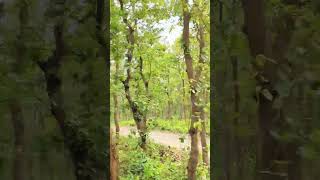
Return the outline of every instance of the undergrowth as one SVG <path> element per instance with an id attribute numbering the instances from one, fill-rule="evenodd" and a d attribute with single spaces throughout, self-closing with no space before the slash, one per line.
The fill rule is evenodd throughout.
<path id="1" fill-rule="evenodd" d="M 120 180 L 183 180 L 187 179 L 187 171 L 186 171 L 188 156 L 188 152 L 166 147 L 156 144 L 152 142 L 148 142 L 148 148 L 146 152 L 142 151 L 138 144 L 138 139 L 132 136 L 127 137 L 120 137 L 118 144 L 118 148 L 120 165 Z M 203 165 L 199 165 L 198 170 L 198 175 L 199 179 L 209 179 L 208 170 Z"/>

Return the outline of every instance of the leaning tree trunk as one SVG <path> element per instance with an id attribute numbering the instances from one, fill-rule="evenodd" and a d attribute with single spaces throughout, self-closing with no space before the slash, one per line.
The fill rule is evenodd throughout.
<path id="1" fill-rule="evenodd" d="M 135 43 L 135 38 L 134 34 L 135 30 L 128 20 L 127 15 L 125 11 L 124 4 L 122 0 L 119 0 L 121 10 L 124 12 L 123 19 L 124 24 L 127 26 L 127 41 L 129 45 L 126 56 L 126 61 L 125 63 L 127 68 L 126 71 L 126 76 L 125 80 L 122 81 L 124 88 L 125 92 L 125 96 L 128 101 L 137 128 L 141 139 L 140 143 L 140 147 L 145 150 L 146 150 L 147 133 L 147 123 L 146 112 L 143 112 L 141 109 L 133 99 L 131 95 L 130 85 L 131 75 L 131 68 L 133 56 L 134 47 Z M 143 75 L 142 70 L 143 72 L 143 60 L 141 56 L 140 56 L 139 60 L 140 60 L 139 66 L 140 70 L 139 72 L 143 80 L 144 85 L 146 89 L 147 94 L 148 92 L 148 82 Z"/>
<path id="2" fill-rule="evenodd" d="M 62 79 L 60 75 L 60 71 L 63 58 L 65 55 L 67 50 L 65 46 L 64 37 L 64 21 L 57 23 L 54 27 L 55 49 L 52 55 L 48 59 L 47 61 L 38 61 L 38 65 L 43 72 L 45 76 L 46 82 L 46 88 L 50 103 L 51 113 L 56 120 L 59 128 L 61 131 L 64 141 L 64 143 L 68 149 L 71 155 L 71 159 L 74 166 L 74 172 L 77 180 L 90 180 L 103 177 L 105 173 L 103 171 L 103 163 L 98 159 L 91 153 L 93 145 L 93 143 L 88 136 L 82 136 L 80 129 L 77 124 L 73 124 L 72 122 L 67 119 L 67 115 L 64 106 L 62 88 Z M 92 173 L 92 169 L 96 169 L 95 173 Z"/>

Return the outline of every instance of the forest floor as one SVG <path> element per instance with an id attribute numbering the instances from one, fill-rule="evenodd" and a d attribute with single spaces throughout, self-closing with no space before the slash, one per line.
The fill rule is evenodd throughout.
<path id="1" fill-rule="evenodd" d="M 190 144 L 191 144 L 189 135 L 187 134 L 172 133 L 172 132 L 156 130 L 151 130 L 149 133 L 149 138 L 153 140 L 155 143 L 160 144 L 166 146 L 173 147 L 181 150 L 185 150 L 190 148 Z M 121 126 L 120 129 L 120 135 L 123 136 L 127 136 L 133 132 L 133 131 L 136 132 L 135 135 L 138 136 L 137 131 L 138 130 L 134 127 L 126 126 Z M 210 144 L 210 139 L 211 138 L 207 137 L 207 144 Z M 199 148 L 200 146 L 200 136 L 199 138 Z"/>

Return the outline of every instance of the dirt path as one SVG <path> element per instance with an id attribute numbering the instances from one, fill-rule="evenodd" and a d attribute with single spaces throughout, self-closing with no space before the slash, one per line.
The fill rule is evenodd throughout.
<path id="1" fill-rule="evenodd" d="M 173 147 L 184 150 L 190 148 L 190 144 L 191 144 L 189 135 L 188 134 L 182 135 L 184 134 L 179 134 L 166 131 L 154 130 L 152 130 L 149 135 L 149 138 L 153 140 L 156 143 L 161 144 L 167 146 Z M 137 131 L 135 127 L 131 127 L 123 126 L 124 127 L 120 127 L 120 135 L 123 136 L 127 136 L 129 135 L 131 131 L 135 131 L 137 137 Z M 184 137 L 184 142 L 182 143 L 180 139 L 183 135 Z M 207 144 L 210 144 L 210 140 L 207 136 Z M 200 136 L 199 138 L 199 148 L 200 146 Z"/>

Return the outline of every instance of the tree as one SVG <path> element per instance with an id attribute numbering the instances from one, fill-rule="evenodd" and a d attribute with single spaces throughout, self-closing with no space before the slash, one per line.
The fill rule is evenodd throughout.
<path id="1" fill-rule="evenodd" d="M 12 171 L 13 177 L 14 180 L 22 180 L 26 175 L 26 151 L 25 130 L 25 119 L 23 111 L 23 107 L 20 99 L 16 94 L 12 94 L 8 103 L 10 111 L 13 130 L 14 132 L 14 159 Z M 24 59 L 26 54 L 26 46 L 24 40 L 26 35 L 25 30 L 28 25 L 28 5 L 26 1 L 23 0 L 16 2 L 18 7 L 19 30 L 14 42 L 15 46 L 15 51 L 16 55 L 13 57 L 14 61 L 11 68 L 12 74 L 18 78 L 22 78 L 24 74 L 23 65 L 26 64 L 26 59 Z M 19 82 L 16 82 L 15 87 L 19 87 Z"/>
<path id="2" fill-rule="evenodd" d="M 197 87 L 199 80 L 201 70 L 195 72 L 193 65 L 193 59 L 191 55 L 190 45 L 190 30 L 189 30 L 191 14 L 189 8 L 188 0 L 184 0 L 186 1 L 181 1 L 183 10 L 183 37 L 182 35 L 183 43 L 183 49 L 186 66 L 186 69 L 188 77 L 190 89 L 191 107 L 192 107 L 191 114 L 191 123 L 190 127 L 189 132 L 191 139 L 191 144 L 190 157 L 188 163 L 188 179 L 192 180 L 196 180 L 196 168 L 197 170 L 199 152 L 198 145 L 198 129 L 197 124 L 199 121 L 200 112 L 200 107 L 198 106 L 199 102 L 199 96 Z"/>
<path id="3" fill-rule="evenodd" d="M 145 57 L 146 46 L 153 46 L 154 38 L 151 36 L 157 33 L 156 29 L 153 24 L 158 22 L 164 15 L 156 13 L 166 8 L 153 6 L 153 8 L 152 15 L 148 15 L 144 8 L 139 7 L 148 7 L 148 2 L 139 3 L 137 2 L 126 2 L 119 0 L 119 4 L 121 12 L 121 17 L 126 30 L 126 41 L 127 45 L 126 52 L 126 59 L 124 63 L 125 73 L 126 73 L 124 77 L 120 78 L 124 89 L 126 98 L 141 138 L 141 147 L 146 150 L 147 130 L 147 113 L 149 112 L 149 108 L 151 97 L 149 82 L 151 75 L 147 78 L 144 72 L 148 69 L 145 66 L 147 59 L 151 59 Z M 163 4 L 160 0 L 158 3 Z M 155 55 L 153 53 L 151 57 Z"/>
<path id="4" fill-rule="evenodd" d="M 219 141 L 222 148 L 217 150 L 214 156 L 216 165 L 214 174 L 215 178 L 224 179 L 286 179 L 298 179 L 309 178 L 305 170 L 304 163 L 306 159 L 304 148 L 311 142 L 303 138 L 312 132 L 305 128 L 311 121 L 306 121 L 302 106 L 308 109 L 312 108 L 311 104 L 303 104 L 314 100 L 304 98 L 304 90 L 308 89 L 310 79 L 305 77 L 302 72 L 314 74 L 314 71 L 304 66 L 310 63 L 314 65 L 315 62 L 311 56 L 307 56 L 308 53 L 312 54 L 318 50 L 310 48 L 307 53 L 298 52 L 299 47 L 306 42 L 312 42 L 303 35 L 310 34 L 310 26 L 306 27 L 299 23 L 313 21 L 308 14 L 314 12 L 309 6 L 311 2 L 289 1 L 279 1 L 275 2 L 265 1 L 250 1 L 234 1 L 221 1 L 214 4 L 214 11 L 218 12 L 215 17 L 215 28 L 217 33 L 214 43 L 214 53 L 217 57 L 214 68 L 216 100 L 215 108 L 216 120 L 215 127 L 216 137 L 215 142 Z M 226 85 L 232 87 L 230 91 L 225 89 Z M 309 114 L 310 119 L 316 118 Z M 306 38 L 302 40 L 298 36 Z"/>
<path id="5" fill-rule="evenodd" d="M 197 89 L 201 95 L 197 95 L 199 96 L 199 102 L 201 126 L 201 132 L 200 132 L 202 151 L 202 159 L 204 164 L 209 165 L 208 152 L 208 148 L 206 140 L 206 130 L 205 107 L 205 96 L 204 98 L 207 88 L 206 90 L 205 82 L 206 84 L 206 79 L 200 77 L 206 75 L 205 71 L 206 63 L 206 58 L 207 60 L 205 48 L 206 44 L 206 27 L 205 29 L 206 24 L 205 23 L 207 22 L 205 18 L 206 17 L 205 13 L 208 13 L 207 9 L 207 5 L 206 1 L 202 2 L 203 1 L 197 1 L 199 2 L 194 2 L 194 11 L 198 12 L 194 14 L 195 18 L 194 23 L 197 27 L 197 40 L 199 44 L 199 53 L 198 57 L 199 57 L 198 63 L 199 61 L 197 72 L 196 71 L 199 81 L 197 87 Z"/>
<path id="6" fill-rule="evenodd" d="M 110 147 L 109 152 L 110 150 L 110 169 L 111 175 L 110 179 L 113 180 L 118 180 L 119 178 L 119 161 L 117 153 L 117 149 L 115 141 L 113 137 L 112 131 L 111 130 L 110 137 L 110 145 L 111 143 Z"/>

